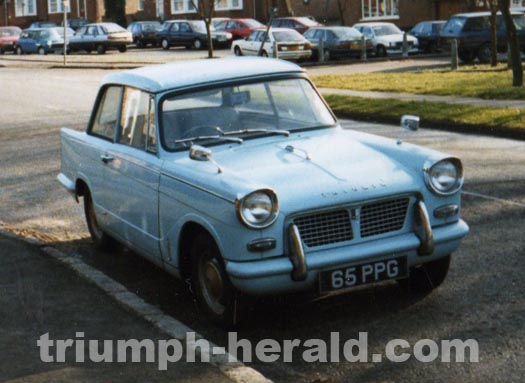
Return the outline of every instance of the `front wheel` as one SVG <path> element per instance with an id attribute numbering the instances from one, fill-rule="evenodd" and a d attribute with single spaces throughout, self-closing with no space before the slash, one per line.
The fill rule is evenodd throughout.
<path id="1" fill-rule="evenodd" d="M 329 49 L 325 49 L 324 52 L 324 61 L 330 61 L 331 59 L 331 54 Z"/>
<path id="2" fill-rule="evenodd" d="M 167 50 L 170 48 L 169 43 L 167 39 L 163 39 L 161 42 L 161 45 L 162 49 Z"/>
<path id="3" fill-rule="evenodd" d="M 491 44 L 488 43 L 484 44 L 479 48 L 477 56 L 480 62 L 486 64 L 486 63 L 490 63 L 492 54 L 492 50 L 490 45 Z"/>
<path id="4" fill-rule="evenodd" d="M 234 51 L 235 55 L 237 56 L 241 56 L 243 55 L 241 50 L 239 46 L 235 46 Z"/>
<path id="5" fill-rule="evenodd" d="M 44 48 L 43 47 L 39 47 L 37 52 L 38 52 L 39 55 L 46 55 L 46 52 Z"/>
<path id="6" fill-rule="evenodd" d="M 202 49 L 203 45 L 201 40 L 199 39 L 195 39 L 193 43 L 193 48 L 197 50 L 198 50 Z"/>
<path id="7" fill-rule="evenodd" d="M 376 55 L 379 57 L 386 57 L 387 55 L 386 48 L 382 45 L 378 45 L 376 48 Z"/>
<path id="8" fill-rule="evenodd" d="M 97 220 L 96 213 L 91 195 L 89 191 L 86 191 L 84 197 L 84 208 L 87 226 L 91 236 L 92 240 L 97 248 L 103 250 L 109 250 L 113 248 L 116 244 L 115 240 L 103 231 L 99 225 Z"/>
<path id="9" fill-rule="evenodd" d="M 127 51 L 127 46 L 123 45 L 122 45 L 118 47 L 119 52 L 123 53 Z"/>
<path id="10" fill-rule="evenodd" d="M 448 256 L 432 261 L 428 262 L 416 267 L 410 269 L 410 273 L 409 278 L 398 281 L 401 286 L 410 290 L 411 291 L 421 293 L 428 293 L 430 292 L 442 284 L 447 276 L 450 264 L 451 256 L 447 255 Z"/>
<path id="11" fill-rule="evenodd" d="M 19 46 L 17 46 L 16 49 L 16 54 L 18 55 L 22 55 L 24 53 L 22 48 Z"/>
<path id="12" fill-rule="evenodd" d="M 101 44 L 97 46 L 97 53 L 100 54 L 105 54 L 106 49 L 105 48 L 102 44 Z"/>
<path id="13" fill-rule="evenodd" d="M 206 234 L 200 234 L 195 239 L 191 247 L 192 271 L 192 284 L 199 309 L 204 313 L 214 322 L 227 327 L 236 325 L 237 319 L 237 303 L 235 291 L 227 276 L 222 259 L 216 245 L 210 236 Z"/>

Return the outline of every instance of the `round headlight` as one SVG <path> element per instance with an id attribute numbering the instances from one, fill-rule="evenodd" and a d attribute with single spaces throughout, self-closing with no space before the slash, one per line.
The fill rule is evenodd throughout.
<path id="1" fill-rule="evenodd" d="M 278 205 L 277 198 L 274 192 L 270 190 L 259 190 L 249 194 L 240 200 L 238 200 L 236 205 L 239 218 L 244 224 L 251 228 L 264 228 L 269 226 L 276 220 L 278 212 Z"/>
<path id="2" fill-rule="evenodd" d="M 436 163 L 426 170 L 426 175 L 427 181 L 431 189 L 438 194 L 447 195 L 457 192 L 462 185 L 463 181 L 463 171 L 461 161 L 455 158 L 447 158 Z"/>

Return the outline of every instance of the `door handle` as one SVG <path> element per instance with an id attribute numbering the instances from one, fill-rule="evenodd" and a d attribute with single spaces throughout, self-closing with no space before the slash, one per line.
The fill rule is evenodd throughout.
<path id="1" fill-rule="evenodd" d="M 102 161 L 102 162 L 106 164 L 114 160 L 114 157 L 110 155 L 106 154 L 102 155 L 101 154 L 100 158 Z"/>

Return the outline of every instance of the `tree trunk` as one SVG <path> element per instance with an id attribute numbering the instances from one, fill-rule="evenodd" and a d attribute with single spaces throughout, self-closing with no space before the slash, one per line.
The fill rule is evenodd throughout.
<path id="1" fill-rule="evenodd" d="M 337 4 L 340 18 L 341 24 L 341 25 L 345 26 L 346 25 L 344 13 L 345 13 L 346 5 L 346 0 L 337 0 Z"/>
<path id="2" fill-rule="evenodd" d="M 520 46 L 517 31 L 512 16 L 510 12 L 510 0 L 499 0 L 498 4 L 503 16 L 506 27 L 507 38 L 510 48 L 511 59 L 513 75 L 513 86 L 518 87 L 523 86 L 523 70 L 521 58 Z"/>
<path id="3" fill-rule="evenodd" d="M 496 26 L 497 20 L 497 4 L 493 3 L 497 0 L 491 0 L 490 5 L 491 15 L 490 15 L 491 49 L 491 67 L 496 67 L 498 63 L 497 58 L 497 24 Z"/>
<path id="4" fill-rule="evenodd" d="M 206 19 L 205 22 L 207 33 L 207 40 L 208 54 L 208 58 L 210 58 L 210 59 L 214 57 L 213 46 L 212 36 L 211 31 L 211 19 Z"/>

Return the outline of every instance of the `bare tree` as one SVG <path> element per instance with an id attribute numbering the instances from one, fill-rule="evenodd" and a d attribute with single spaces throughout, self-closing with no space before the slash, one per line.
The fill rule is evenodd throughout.
<path id="1" fill-rule="evenodd" d="M 523 68 L 521 60 L 521 56 L 519 40 L 515 24 L 510 11 L 510 0 L 498 0 L 498 6 L 501 12 L 505 23 L 508 43 L 510 47 L 511 63 L 513 75 L 513 86 L 519 87 L 523 86 Z"/>
<path id="2" fill-rule="evenodd" d="M 347 0 L 337 0 L 337 4 L 340 20 L 342 26 L 346 25 L 345 14 L 349 1 Z"/>
<path id="3" fill-rule="evenodd" d="M 215 0 L 191 0 L 191 4 L 198 14 L 200 19 L 204 21 L 206 29 L 207 37 L 208 58 L 213 58 L 213 45 L 211 29 L 212 24 L 212 20 L 215 14 Z"/>

